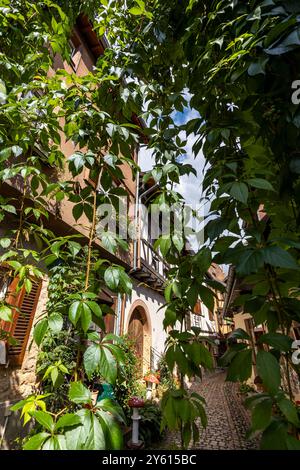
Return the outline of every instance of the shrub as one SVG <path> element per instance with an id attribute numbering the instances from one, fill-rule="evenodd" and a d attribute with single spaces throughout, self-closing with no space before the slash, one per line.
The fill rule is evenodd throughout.
<path id="1" fill-rule="evenodd" d="M 141 417 L 140 424 L 140 437 L 145 443 L 146 448 L 151 444 L 160 441 L 162 437 L 162 433 L 160 429 L 162 417 L 161 411 L 159 405 L 150 401 L 145 402 L 145 407 L 140 410 Z"/>
<path id="2" fill-rule="evenodd" d="M 134 341 L 129 338 L 127 334 L 122 337 L 123 341 L 119 343 L 121 348 L 125 353 L 126 360 L 122 365 L 121 370 L 114 387 L 114 391 L 116 399 L 123 409 L 126 416 L 131 417 L 131 411 L 128 405 L 128 400 L 133 396 L 137 396 L 145 398 L 146 392 L 146 386 L 143 382 L 139 374 L 139 360 L 136 353 Z"/>

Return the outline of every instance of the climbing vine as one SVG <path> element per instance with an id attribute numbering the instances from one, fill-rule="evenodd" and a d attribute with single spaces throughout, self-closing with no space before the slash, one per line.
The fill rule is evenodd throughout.
<path id="1" fill-rule="evenodd" d="M 203 399 L 195 394 L 187 395 L 182 378 L 201 374 L 199 366 L 211 367 L 211 360 L 199 331 L 185 332 L 183 326 L 187 313 L 193 309 L 198 297 L 211 310 L 214 304 L 214 290 L 223 287 L 205 276 L 212 262 L 234 265 L 237 278 L 247 286 L 248 291 L 235 299 L 235 305 L 251 315 L 256 325 L 265 324 L 268 331 L 259 340 L 263 348 L 257 352 L 257 370 L 265 390 L 247 402 L 252 410 L 252 432 L 262 431 L 261 448 L 298 449 L 299 420 L 290 383 L 291 370 L 299 375 L 299 366 L 292 361 L 293 348 L 290 333 L 293 321 L 299 321 L 299 106 L 294 91 L 299 75 L 299 5 L 295 0 L 233 1 L 114 1 L 68 2 L 39 1 L 35 2 L 2 0 L 0 14 L 2 36 L 0 98 L 1 182 L 0 217 L 3 226 L 13 227 L 2 236 L 0 243 L 4 251 L 0 259 L 8 268 L 8 276 L 19 278 L 19 288 L 31 289 L 32 278 L 44 277 L 43 262 L 56 274 L 62 287 L 64 270 L 72 269 L 73 262 L 81 264 L 76 286 L 64 294 L 37 325 L 34 334 L 37 345 L 56 327 L 58 331 L 67 322 L 76 338 L 76 365 L 71 370 L 64 364 L 54 364 L 49 374 L 63 374 L 69 385 L 69 407 L 52 414 L 46 411 L 44 397 L 29 397 L 22 414 L 39 422 L 42 430 L 28 441 L 27 448 L 100 448 L 121 445 L 108 431 L 120 428 L 110 425 L 112 404 L 100 403 L 94 406 L 84 380 L 96 371 L 111 382 L 115 380 L 122 360 L 117 337 L 102 337 L 89 330 L 93 319 L 101 324 L 105 307 L 94 300 L 103 282 L 114 291 L 128 293 L 132 286 L 124 268 L 98 258 L 95 231 L 96 207 L 105 202 L 115 202 L 125 193 L 111 184 L 114 178 L 122 180 L 122 163 L 130 164 L 134 175 L 137 169 L 131 155 L 138 144 L 147 145 L 156 160 L 151 175 L 162 189 L 156 201 L 162 209 L 183 199 L 173 187 L 183 175 L 196 171 L 184 161 L 186 138 L 194 137 L 193 151 L 196 157 L 203 152 L 206 162 L 204 181 L 198 197 L 209 204 L 204 237 L 204 245 L 196 255 L 185 255 L 185 237 L 172 226 L 171 234 L 162 236 L 155 245 L 172 266 L 165 291 L 166 307 L 164 326 L 169 332 L 166 348 L 166 360 L 170 369 L 178 368 L 181 379 L 178 388 L 167 391 L 162 400 L 163 426 L 181 430 L 183 446 L 198 438 L 197 418 L 206 424 Z M 69 62 L 69 37 L 77 16 L 84 11 L 92 20 L 95 31 L 101 36 L 106 32 L 110 44 L 92 72 L 82 78 L 52 66 L 56 53 Z M 251 376 L 252 345 L 247 332 L 239 330 L 232 334 L 239 342 L 231 345 L 223 360 L 228 366 L 228 380 L 245 381 Z M 63 200 L 72 202 L 74 217 L 78 222 L 83 214 L 87 221 L 80 237 L 58 237 L 50 230 L 48 221 Z M 67 163 L 60 149 L 61 132 L 78 147 Z M 126 248 L 123 240 L 106 231 L 101 243 L 111 250 Z M 101 194 L 90 181 L 80 188 L 74 180 L 90 170 L 104 190 Z M 191 107 L 199 116 L 183 124 L 176 124 L 175 115 Z M 1 301 L 0 316 L 3 321 L 12 321 L 13 308 Z M 9 196 L 8 183 L 19 185 L 21 197 L 17 200 Z M 132 122 L 132 114 L 145 118 L 147 126 L 144 130 Z M 112 414 L 122 420 L 120 411 Z M 42 151 L 35 152 L 37 142 Z M 286 378 L 287 390 L 281 385 Z"/>

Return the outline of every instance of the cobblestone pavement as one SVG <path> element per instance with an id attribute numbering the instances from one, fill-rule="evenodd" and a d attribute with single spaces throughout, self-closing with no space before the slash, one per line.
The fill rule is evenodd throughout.
<path id="1" fill-rule="evenodd" d="M 242 450 L 257 449 L 259 445 L 258 439 L 247 440 L 245 435 L 249 427 L 250 419 L 247 411 L 243 405 L 239 393 L 239 385 L 225 381 L 225 373 L 218 372 L 203 379 L 202 383 L 193 383 L 191 390 L 196 391 L 204 397 L 207 403 L 206 410 L 208 418 L 208 427 L 200 433 L 199 443 L 194 446 L 192 444 L 190 449 L 221 450 Z M 180 436 L 176 433 L 169 433 L 160 447 L 164 449 L 172 449 L 180 448 Z"/>

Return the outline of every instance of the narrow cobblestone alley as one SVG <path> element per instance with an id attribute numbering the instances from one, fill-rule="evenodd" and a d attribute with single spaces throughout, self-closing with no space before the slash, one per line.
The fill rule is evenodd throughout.
<path id="1" fill-rule="evenodd" d="M 242 404 L 242 400 L 239 394 L 239 385 L 234 383 L 225 382 L 225 373 L 218 372 L 203 379 L 202 383 L 197 383 L 192 386 L 192 390 L 196 391 L 204 397 L 207 403 L 206 410 L 208 418 L 208 425 L 206 429 L 202 431 L 199 441 L 195 446 L 191 445 L 191 449 L 220 450 L 244 450 L 257 449 L 259 445 L 258 439 L 247 440 L 245 435 L 249 427 L 250 422 L 250 418 L 247 411 Z M 180 447 L 180 436 L 176 433 L 170 433 L 161 445 L 161 448 L 168 449 L 175 449 Z"/>

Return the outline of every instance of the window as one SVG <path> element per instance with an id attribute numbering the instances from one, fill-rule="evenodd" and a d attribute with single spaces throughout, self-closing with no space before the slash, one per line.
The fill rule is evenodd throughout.
<path id="1" fill-rule="evenodd" d="M 70 38 L 69 43 L 71 51 L 70 58 L 71 56 L 71 65 L 74 71 L 76 72 L 78 68 L 80 61 L 81 57 L 80 46 L 80 42 L 79 38 L 75 35 L 73 35 L 71 39 Z"/>
<path id="2" fill-rule="evenodd" d="M 13 322 L 0 321 L 0 329 L 4 330 L 8 335 L 13 337 L 16 341 L 16 345 L 8 345 L 8 359 L 10 365 L 21 365 L 24 357 L 37 305 L 42 283 L 41 281 L 32 280 L 32 288 L 30 293 L 26 292 L 24 286 L 17 294 L 16 289 L 18 282 L 18 278 L 14 278 L 6 288 L 5 297 L 5 301 L 9 304 L 18 308 L 13 313 Z M 0 281 L 0 285 L 4 286 L 3 275 Z"/>
<path id="3" fill-rule="evenodd" d="M 214 316 L 212 311 L 210 310 L 208 310 L 209 318 L 210 321 L 214 321 Z"/>
<path id="4" fill-rule="evenodd" d="M 201 321 L 201 316 L 198 314 L 193 314 L 192 317 L 192 324 L 193 322 L 192 326 L 199 328 L 202 328 Z"/>

